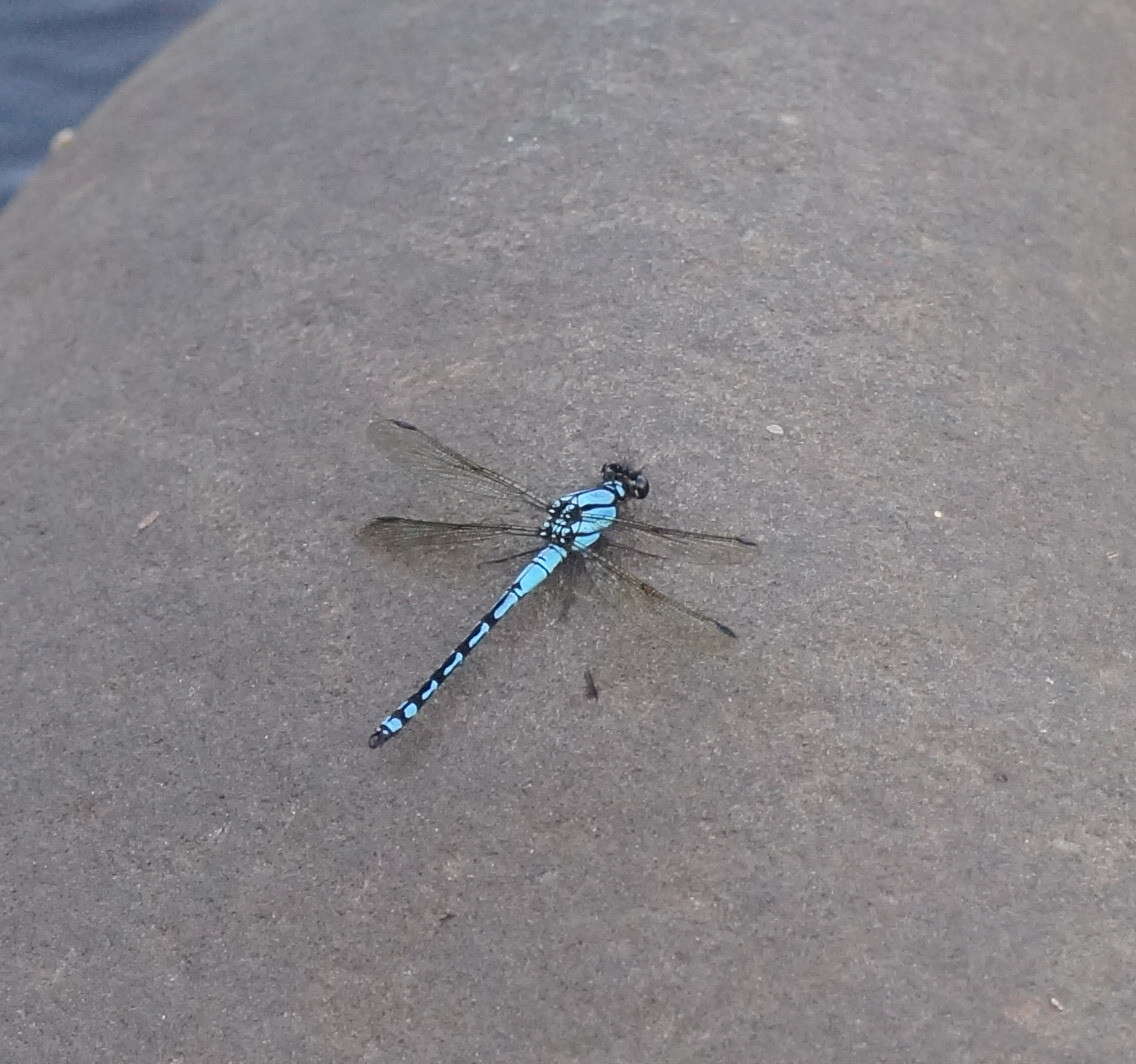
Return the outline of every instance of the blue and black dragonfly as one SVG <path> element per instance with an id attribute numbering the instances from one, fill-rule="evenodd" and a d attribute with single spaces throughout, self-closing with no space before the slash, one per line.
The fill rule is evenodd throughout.
<path id="1" fill-rule="evenodd" d="M 642 602 L 689 621 L 714 634 L 731 639 L 737 634 L 721 621 L 676 600 L 624 569 L 611 555 L 620 551 L 656 559 L 675 553 L 703 559 L 737 560 L 753 553 L 759 544 L 745 537 L 686 531 L 641 522 L 621 515 L 625 504 L 647 497 L 650 485 L 643 472 L 613 461 L 603 465 L 598 485 L 568 493 L 549 503 L 506 476 L 468 458 L 409 423 L 392 419 L 376 419 L 367 427 L 370 438 L 389 459 L 406 463 L 416 475 L 462 480 L 466 489 L 495 497 L 517 508 L 542 513 L 542 523 L 522 524 L 435 521 L 396 516 L 376 517 L 359 530 L 358 537 L 370 548 L 379 550 L 513 539 L 532 541 L 524 550 L 491 561 L 500 562 L 524 557 L 528 559 L 506 590 L 420 688 L 379 723 L 368 743 L 374 749 L 398 734 L 507 613 L 561 567 L 587 565 L 592 574 L 629 591 Z"/>

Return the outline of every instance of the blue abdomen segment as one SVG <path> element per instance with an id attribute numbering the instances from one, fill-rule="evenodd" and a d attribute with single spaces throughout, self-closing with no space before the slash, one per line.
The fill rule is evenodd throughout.
<path id="1" fill-rule="evenodd" d="M 470 653 L 505 615 L 524 597 L 540 585 L 567 557 L 567 548 L 556 544 L 552 544 L 541 549 L 523 568 L 509 587 L 466 637 L 431 675 L 415 694 L 402 703 L 396 710 L 382 721 L 370 738 L 369 745 L 373 748 L 378 747 L 400 732 L 436 692 L 442 684 L 466 659 Z"/>

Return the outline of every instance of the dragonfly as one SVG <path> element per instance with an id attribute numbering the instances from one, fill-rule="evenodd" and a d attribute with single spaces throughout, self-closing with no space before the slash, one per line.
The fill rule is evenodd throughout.
<path id="1" fill-rule="evenodd" d="M 643 471 L 618 461 L 603 464 L 598 484 L 567 493 L 549 502 L 503 474 L 470 459 L 407 421 L 378 417 L 367 425 L 370 439 L 388 459 L 405 464 L 417 477 L 461 481 L 468 492 L 489 496 L 516 509 L 543 517 L 515 523 L 426 520 L 401 516 L 376 516 L 356 533 L 369 549 L 385 552 L 398 549 L 509 541 L 524 548 L 491 561 L 527 559 L 510 584 L 460 643 L 405 701 L 378 723 L 368 742 L 373 750 L 399 735 L 501 620 L 560 568 L 585 563 L 589 571 L 631 594 L 645 604 L 729 641 L 738 637 L 732 628 L 702 611 L 678 601 L 631 572 L 611 556 L 622 552 L 654 559 L 680 554 L 699 560 L 740 560 L 755 551 L 759 544 L 748 537 L 689 531 L 642 522 L 624 515 L 626 505 L 646 499 L 651 486 Z"/>

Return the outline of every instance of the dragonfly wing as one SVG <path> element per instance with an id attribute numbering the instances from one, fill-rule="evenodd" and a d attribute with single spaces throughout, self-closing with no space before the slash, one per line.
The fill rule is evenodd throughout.
<path id="1" fill-rule="evenodd" d="M 690 561 L 712 563 L 739 563 L 752 560 L 759 552 L 759 543 L 746 537 L 689 531 L 641 522 L 630 518 L 619 517 L 611 525 L 612 542 L 654 557 L 678 556 Z"/>
<path id="2" fill-rule="evenodd" d="M 423 476 L 462 479 L 470 489 L 515 502 L 520 501 L 543 511 L 547 508 L 547 503 L 518 483 L 490 468 L 470 459 L 409 423 L 394 419 L 376 418 L 368 424 L 368 436 L 384 455 L 407 466 L 410 470 Z"/>
<path id="3" fill-rule="evenodd" d="M 426 548 L 499 541 L 505 537 L 526 537 L 534 541 L 534 549 L 539 543 L 539 537 L 535 529 L 509 525 L 468 522 L 453 522 L 426 520 L 390 516 L 376 517 L 358 530 L 356 536 L 363 545 L 376 552 L 393 552 Z"/>
<path id="4" fill-rule="evenodd" d="M 702 628 L 732 639 L 738 638 L 736 632 L 728 626 L 703 612 L 676 600 L 645 580 L 627 571 L 607 557 L 592 550 L 583 551 L 593 574 L 631 593 L 635 600 L 653 610 L 660 611 L 668 615 L 695 622 Z"/>

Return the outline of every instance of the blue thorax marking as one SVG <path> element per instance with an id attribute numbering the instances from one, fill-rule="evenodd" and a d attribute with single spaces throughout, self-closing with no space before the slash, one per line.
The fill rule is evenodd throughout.
<path id="1" fill-rule="evenodd" d="M 617 505 L 626 497 L 626 488 L 619 481 L 609 481 L 598 487 L 569 493 L 559 498 L 552 506 L 549 517 L 542 528 L 542 533 L 555 543 L 561 543 L 570 549 L 581 551 L 594 546 L 601 534 L 609 528 L 618 515 Z"/>

